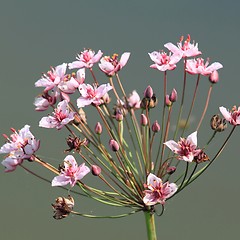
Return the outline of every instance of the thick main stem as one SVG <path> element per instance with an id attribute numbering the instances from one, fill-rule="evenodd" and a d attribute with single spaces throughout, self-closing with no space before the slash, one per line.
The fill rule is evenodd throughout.
<path id="1" fill-rule="evenodd" d="M 155 221 L 154 214 L 150 211 L 146 211 L 144 212 L 145 216 L 147 230 L 148 240 L 157 240 L 156 230 L 155 225 Z"/>

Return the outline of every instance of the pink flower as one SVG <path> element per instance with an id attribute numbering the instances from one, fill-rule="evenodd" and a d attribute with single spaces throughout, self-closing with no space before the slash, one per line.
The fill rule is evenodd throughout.
<path id="1" fill-rule="evenodd" d="M 96 55 L 93 50 L 89 49 L 87 49 L 77 55 L 76 59 L 79 60 L 68 64 L 69 68 L 69 69 L 82 68 L 92 68 L 93 65 L 99 61 L 103 54 L 100 49 Z"/>
<path id="2" fill-rule="evenodd" d="M 213 71 L 217 70 L 223 67 L 223 65 L 218 62 L 215 62 L 213 63 L 209 66 L 208 67 L 209 63 L 208 59 L 205 64 L 204 62 L 204 59 L 200 58 L 196 58 L 198 59 L 191 59 L 187 60 L 186 65 L 186 71 L 190 74 L 200 74 L 206 76 L 210 75 Z"/>
<path id="3" fill-rule="evenodd" d="M 76 183 L 79 179 L 80 180 L 91 171 L 90 170 L 83 162 L 79 167 L 75 159 L 72 155 L 69 155 L 65 157 L 64 161 L 64 165 L 60 172 L 59 176 L 54 177 L 54 178 L 52 181 L 52 186 L 63 186 L 68 184 L 69 183 L 72 188 Z"/>
<path id="4" fill-rule="evenodd" d="M 152 61 L 156 63 L 154 64 L 153 64 L 149 67 L 160 70 L 161 71 L 174 70 L 176 67 L 176 63 L 179 62 L 182 57 L 182 55 L 175 54 L 171 55 L 172 54 L 167 55 L 166 53 L 162 51 L 162 52 L 153 51 L 152 53 L 148 53 Z"/>
<path id="5" fill-rule="evenodd" d="M 8 153 L 7 157 L 3 160 L 2 165 L 6 166 L 5 172 L 7 172 L 14 171 L 16 167 L 22 163 L 24 159 L 31 159 L 34 153 L 38 150 L 40 145 L 40 141 L 35 139 L 35 138 L 29 129 L 30 127 L 29 125 L 25 125 L 18 133 L 15 129 L 10 129 L 14 132 L 12 133 L 9 139 L 6 135 L 4 135 L 8 141 L 8 142 L 3 145 L 0 149 L 0 153 Z"/>
<path id="6" fill-rule="evenodd" d="M 35 84 L 35 87 L 45 87 L 44 91 L 46 92 L 53 89 L 55 87 L 66 77 L 66 72 L 67 64 L 65 63 L 62 64 L 55 67 L 56 68 L 51 67 L 51 71 L 48 71 L 47 74 L 43 74 L 42 78 L 38 80 Z"/>
<path id="7" fill-rule="evenodd" d="M 19 151 L 19 150 L 23 152 L 22 158 L 27 159 L 31 158 L 32 155 L 38 150 L 40 145 L 40 141 L 35 139 L 35 138 L 29 129 L 30 127 L 29 125 L 25 125 L 18 133 L 15 129 L 12 129 L 13 133 L 10 137 L 11 137 L 11 139 L 7 138 L 8 140 L 8 142 L 3 145 L 0 150 L 0 153 L 9 153 L 17 151 Z"/>
<path id="8" fill-rule="evenodd" d="M 130 56 L 130 53 L 128 52 L 124 52 L 126 53 L 123 53 L 119 61 L 118 58 L 118 54 L 113 54 L 113 56 L 112 57 L 108 56 L 104 56 L 100 61 L 99 66 L 100 69 L 109 76 L 112 76 L 122 69 L 126 64 Z"/>
<path id="9" fill-rule="evenodd" d="M 129 107 L 137 109 L 138 108 L 140 108 L 141 100 L 137 92 L 134 90 L 129 96 L 127 99 L 128 105 Z"/>
<path id="10" fill-rule="evenodd" d="M 70 111 L 70 110 L 68 107 L 68 103 L 66 100 L 62 100 L 64 101 L 59 102 L 55 111 L 53 114 L 53 116 L 44 117 L 40 120 L 39 125 L 40 127 L 49 128 L 55 128 L 59 130 L 65 125 L 67 124 L 74 119 L 75 112 Z"/>
<path id="11" fill-rule="evenodd" d="M 9 154 L 2 162 L 2 164 L 5 168 L 4 172 L 11 172 L 15 170 L 17 166 L 22 164 L 23 160 L 22 155 L 21 157 L 22 153 L 23 152 L 20 152 L 20 156 L 15 153 L 17 152 L 13 152 Z"/>
<path id="12" fill-rule="evenodd" d="M 183 40 L 183 36 L 181 37 L 180 42 L 177 43 L 177 46 L 171 43 L 170 42 L 165 44 L 164 47 L 165 47 L 174 54 L 181 55 L 183 58 L 188 57 L 194 57 L 198 55 L 202 54 L 201 51 L 198 50 L 198 43 L 195 44 L 194 41 L 191 45 L 190 40 L 190 36 L 189 34 L 186 40 L 182 45 Z"/>
<path id="13" fill-rule="evenodd" d="M 112 88 L 108 82 L 107 84 L 103 84 L 98 87 L 95 86 L 97 85 L 92 86 L 88 84 L 81 84 L 79 87 L 79 91 L 81 95 L 82 96 L 77 99 L 77 105 L 79 108 L 84 107 L 91 104 L 98 105 L 102 104 L 103 102 L 102 98 L 108 91 L 112 89 Z"/>
<path id="14" fill-rule="evenodd" d="M 197 156 L 201 150 L 199 149 L 197 149 L 197 131 L 195 131 L 186 138 L 188 139 L 182 138 L 180 138 L 180 140 L 178 143 L 173 140 L 168 141 L 164 143 L 167 147 L 171 149 L 172 151 L 178 155 L 178 159 L 181 160 L 187 161 L 188 162 L 192 162 L 195 156 Z"/>
<path id="15" fill-rule="evenodd" d="M 166 199 L 172 196 L 177 190 L 177 186 L 175 183 L 171 183 L 167 182 L 163 183 L 161 179 L 154 175 L 155 174 L 150 173 L 147 178 L 147 184 L 148 190 L 146 190 L 144 191 L 145 195 L 143 199 L 143 202 L 148 206 L 154 205 L 158 203 L 163 204 L 165 204 Z"/>
<path id="16" fill-rule="evenodd" d="M 47 110 L 50 104 L 48 100 L 45 98 L 41 96 L 42 97 L 39 97 L 35 98 L 34 103 L 36 112 L 37 111 L 43 111 Z"/>
<path id="17" fill-rule="evenodd" d="M 233 107 L 231 111 L 229 111 L 224 107 L 223 106 L 219 108 L 220 111 L 226 120 L 231 124 L 235 126 L 238 125 L 240 125 L 240 107 L 237 108 L 236 106 Z"/>
<path id="18" fill-rule="evenodd" d="M 74 74 L 70 75 L 67 77 L 62 81 L 58 84 L 58 87 L 63 93 L 70 94 L 74 93 L 77 88 L 78 88 L 80 84 L 84 83 L 85 79 L 85 68 L 78 70 L 76 75 Z"/>
<path id="19" fill-rule="evenodd" d="M 61 98 L 60 96 L 60 92 L 55 90 L 55 88 L 51 91 L 47 92 L 43 92 L 42 95 L 39 96 L 35 98 L 34 103 L 36 112 L 37 111 L 43 111 L 47 110 L 49 106 L 53 106 L 57 101 L 57 100 Z"/>

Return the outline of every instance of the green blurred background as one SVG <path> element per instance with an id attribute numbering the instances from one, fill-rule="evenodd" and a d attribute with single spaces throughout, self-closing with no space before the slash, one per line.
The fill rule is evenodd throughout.
<path id="1" fill-rule="evenodd" d="M 1 63 L 0 78 L 0 99 L 1 105 L 0 132 L 9 134 L 9 127 L 21 128 L 27 123 L 31 126 L 31 130 L 41 141 L 40 155 L 48 156 L 51 163 L 57 165 L 63 158 L 62 149 L 66 148 L 64 140 L 65 134 L 54 130 L 38 129 L 38 122 L 45 113 L 34 113 L 33 99 L 40 91 L 34 88 L 35 81 L 52 66 L 73 61 L 77 52 L 85 48 L 100 49 L 107 55 L 131 51 L 130 61 L 121 73 L 128 89 L 137 89 L 140 94 L 149 83 L 157 89 L 162 81 L 162 74 L 149 68 L 151 61 L 146 53 L 163 48 L 163 44 L 170 41 L 176 43 L 181 35 L 189 34 L 198 42 L 204 58 L 209 56 L 211 60 L 220 62 L 225 66 L 220 72 L 220 82 L 216 85 L 210 106 L 209 114 L 218 113 L 218 107 L 222 105 L 230 108 L 234 104 L 239 105 L 239 77 L 240 1 L 225 1 L 193 1 L 189 0 L 175 1 L 148 1 L 138 0 L 120 1 L 108 0 L 92 1 L 88 0 L 68 1 L 0 0 L 0 24 L 1 32 L 0 59 Z M 117 220 L 94 220 L 72 216 L 62 221 L 57 221 L 52 218 L 51 204 L 56 197 L 67 193 L 57 188 L 52 188 L 46 183 L 40 181 L 18 167 L 14 173 L 4 174 L 4 168 L 1 166 L 0 183 L 1 194 L 0 203 L 0 238 L 9 240 L 22 239 L 26 240 L 55 239 L 103 239 L 107 240 L 136 239 L 146 239 L 144 216 L 140 214 Z M 221 156 L 203 176 L 190 187 L 168 202 L 164 216 L 157 218 L 157 227 L 160 239 L 196 240 L 205 239 L 238 239 L 240 223 L 239 214 L 240 191 L 239 182 L 239 130 L 237 129 L 229 145 Z M 114 213 L 110 208 L 79 200 L 78 207 L 88 213 Z M 201 129 L 200 142 L 209 131 L 208 120 Z M 170 86 L 174 87 L 183 76 L 173 74 Z M 205 79 L 199 94 L 205 96 L 209 85 Z M 40 169 L 42 173 L 51 179 L 52 175 Z M 5 142 L 2 137 L 1 145 Z"/>

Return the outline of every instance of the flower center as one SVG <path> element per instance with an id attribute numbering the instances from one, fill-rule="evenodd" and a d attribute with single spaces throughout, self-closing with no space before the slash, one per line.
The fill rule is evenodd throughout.
<path id="1" fill-rule="evenodd" d="M 181 139 L 178 144 L 179 144 L 180 148 L 179 152 L 177 153 L 183 156 L 187 156 L 191 153 L 193 153 L 196 148 L 196 146 L 191 143 L 187 140 L 185 139 Z"/>
<path id="2" fill-rule="evenodd" d="M 66 114 L 61 111 L 63 110 L 57 110 L 56 108 L 55 112 L 55 116 L 56 120 L 60 122 L 68 116 Z"/>

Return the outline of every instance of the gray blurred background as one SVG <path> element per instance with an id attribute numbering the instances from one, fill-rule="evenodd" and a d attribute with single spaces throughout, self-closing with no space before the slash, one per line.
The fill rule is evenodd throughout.
<path id="1" fill-rule="evenodd" d="M 67 148 L 64 141 L 65 133 L 38 128 L 38 122 L 45 113 L 36 113 L 32 104 L 35 96 L 41 91 L 34 88 L 35 81 L 52 66 L 73 61 L 76 54 L 84 48 L 100 49 L 107 55 L 131 51 L 130 61 L 120 74 L 128 89 L 137 89 L 140 94 L 149 83 L 161 94 L 162 73 L 149 68 L 151 61 L 146 53 L 162 49 L 165 42 L 176 43 L 181 35 L 191 34 L 192 39 L 198 42 L 204 58 L 209 57 L 213 61 L 220 61 L 225 66 L 220 72 L 220 82 L 215 86 L 208 116 L 218 112 L 218 107 L 222 105 L 231 108 L 234 104 L 239 105 L 239 77 L 240 1 L 205 1 L 186 1 L 145 1 L 141 0 L 119 1 L 110 0 L 90 1 L 76 0 L 68 1 L 0 0 L 0 24 L 1 32 L 0 59 L 1 63 L 0 78 L 0 99 L 1 105 L 0 132 L 9 134 L 9 127 L 21 128 L 27 123 L 31 126 L 31 130 L 41 141 L 40 153 L 56 166 L 63 158 L 62 149 Z M 72 216 L 59 222 L 52 218 L 51 204 L 56 197 L 67 193 L 35 178 L 18 167 L 14 173 L 3 174 L 5 169 L 1 166 L 0 183 L 1 194 L 0 203 L 0 238 L 12 240 L 19 239 L 29 240 L 52 239 L 103 239 L 107 240 L 136 239 L 146 239 L 144 216 L 140 214 L 117 220 L 96 220 Z M 238 239 L 240 223 L 239 214 L 240 191 L 239 184 L 239 129 L 237 129 L 227 148 L 220 157 L 203 176 L 190 187 L 168 202 L 164 216 L 156 219 L 159 239 L 197 240 L 204 239 Z M 89 213 L 114 213 L 114 210 L 83 201 L 79 197 L 77 210 Z M 182 75 L 169 74 L 169 90 L 182 79 Z M 208 121 L 201 127 L 200 142 L 204 142 L 204 135 L 209 133 Z M 203 79 L 200 95 L 205 96 L 209 85 L 206 79 Z M 39 168 L 42 174 L 52 179 L 52 175 Z M 2 137 L 0 144 L 5 143 Z M 104 75 L 99 75 L 104 79 Z"/>

